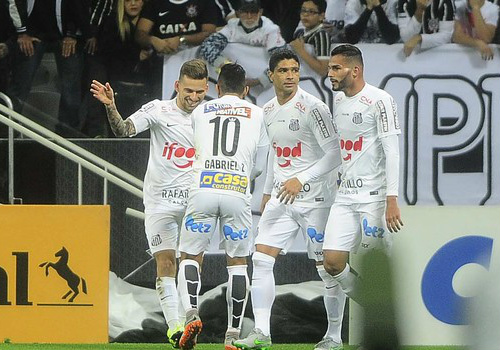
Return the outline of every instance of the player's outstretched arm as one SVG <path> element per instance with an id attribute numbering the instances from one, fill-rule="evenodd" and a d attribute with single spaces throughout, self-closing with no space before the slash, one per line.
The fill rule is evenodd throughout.
<path id="1" fill-rule="evenodd" d="M 127 137 L 133 135 L 135 135 L 136 131 L 133 123 L 128 119 L 124 121 L 118 111 L 115 104 L 114 97 L 114 93 L 109 83 L 103 84 L 96 80 L 92 80 L 90 91 L 96 99 L 100 101 L 105 107 L 109 123 L 113 132 L 115 136 L 120 137 Z"/>
<path id="2" fill-rule="evenodd" d="M 397 200 L 397 196 L 387 196 L 386 203 L 386 223 L 388 228 L 390 232 L 398 232 L 402 228 L 403 224 L 400 210 L 398 206 Z"/>

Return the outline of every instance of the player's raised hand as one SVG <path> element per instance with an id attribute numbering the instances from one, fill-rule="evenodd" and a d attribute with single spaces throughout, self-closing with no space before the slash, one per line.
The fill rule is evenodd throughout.
<path id="1" fill-rule="evenodd" d="M 386 203 L 386 224 L 389 231 L 393 233 L 398 232 L 402 228 L 403 224 L 401 217 L 401 213 L 397 203 L 397 196 L 388 196 Z"/>
<path id="2" fill-rule="evenodd" d="M 284 202 L 284 204 L 292 204 L 303 186 L 301 182 L 295 177 L 293 178 L 288 180 L 284 182 L 279 191 L 277 195 L 277 198 L 281 201 L 279 202 Z"/>
<path id="3" fill-rule="evenodd" d="M 95 98 L 105 105 L 109 105 L 114 104 L 114 93 L 109 83 L 103 84 L 96 80 L 92 80 L 90 91 Z"/>

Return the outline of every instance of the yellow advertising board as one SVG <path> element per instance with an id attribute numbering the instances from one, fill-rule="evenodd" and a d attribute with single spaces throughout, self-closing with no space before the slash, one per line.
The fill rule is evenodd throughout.
<path id="1" fill-rule="evenodd" d="M 30 205 L 12 206 L 0 206 L 0 343 L 8 339 L 14 343 L 103 343 L 108 341 L 108 308 L 110 219 L 109 206 L 35 206 Z"/>

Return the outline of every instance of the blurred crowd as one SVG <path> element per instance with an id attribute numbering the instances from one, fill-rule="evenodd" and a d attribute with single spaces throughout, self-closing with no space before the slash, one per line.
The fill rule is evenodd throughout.
<path id="1" fill-rule="evenodd" d="M 198 47 L 198 55 L 216 69 L 229 60 L 224 57 L 225 46 L 234 42 L 263 47 L 270 53 L 288 44 L 306 64 L 321 76 L 326 76 L 329 53 L 334 43 L 375 43 L 386 44 L 403 43 L 403 49 L 406 56 L 451 42 L 475 48 L 484 60 L 493 59 L 494 52 L 490 44 L 500 42 L 499 5 L 486 0 L 136 0 L 0 0 L 0 90 L 11 98 L 17 111 L 21 112 L 30 92 L 34 77 L 45 53 L 50 52 L 54 55 L 58 75 L 60 95 L 57 132 L 64 136 L 70 136 L 64 130 L 74 129 L 90 137 L 109 136 L 104 108 L 88 93 L 91 79 L 110 82 L 115 90 L 118 108 L 125 118 L 144 103 L 161 96 L 163 62 L 166 57 L 188 48 Z M 262 76 L 247 81 L 249 86 L 270 86 L 265 67 L 262 67 Z"/>

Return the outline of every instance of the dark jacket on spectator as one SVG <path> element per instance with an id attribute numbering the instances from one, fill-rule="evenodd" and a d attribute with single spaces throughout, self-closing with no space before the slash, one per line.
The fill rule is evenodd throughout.
<path id="1" fill-rule="evenodd" d="M 101 32 L 98 37 L 98 45 L 100 49 L 98 54 L 100 55 L 107 71 L 110 81 L 121 81 L 139 83 L 144 83 L 148 81 L 149 69 L 149 59 L 141 62 L 139 57 L 141 50 L 140 46 L 134 41 L 134 37 L 136 29 L 134 24 L 130 22 L 130 27 L 131 31 L 124 41 L 120 38 L 116 17 L 111 15 L 105 21 Z"/>
<path id="2" fill-rule="evenodd" d="M 14 25 L 18 34 L 26 33 L 44 40 L 57 40 L 65 36 L 75 37 L 82 36 L 86 38 L 90 35 L 90 24 L 88 6 L 88 0 L 51 0 L 47 1 L 37 0 L 9 0 L 11 3 L 10 14 Z M 60 13 L 61 22 L 57 22 L 58 13 Z"/>

